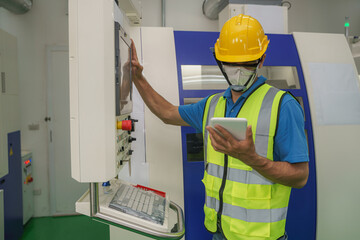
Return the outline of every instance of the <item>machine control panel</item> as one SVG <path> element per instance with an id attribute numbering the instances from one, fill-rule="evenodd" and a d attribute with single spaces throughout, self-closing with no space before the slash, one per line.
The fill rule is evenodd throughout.
<path id="1" fill-rule="evenodd" d="M 32 165 L 32 152 L 24 151 L 21 152 L 22 156 L 22 178 L 23 184 L 22 184 L 23 206 L 23 224 L 26 224 L 31 218 L 34 214 L 34 198 L 33 193 L 34 185 L 32 173 L 33 172 Z"/>
<path id="2" fill-rule="evenodd" d="M 131 134 L 135 129 L 134 123 L 138 121 L 129 117 L 131 116 L 122 116 L 118 117 L 117 118 L 117 124 L 116 149 L 117 153 L 116 154 L 116 167 L 119 171 L 123 165 L 127 162 L 130 164 L 131 158 L 133 151 L 131 148 L 131 143 L 137 139 L 133 137 L 132 138 Z"/>
<path id="3" fill-rule="evenodd" d="M 131 39 L 127 31 L 128 27 L 126 19 L 114 1 L 108 0 L 104 1 L 90 0 L 75 0 L 69 2 L 69 69 L 70 77 L 69 81 L 70 113 L 71 172 L 73 178 L 80 182 L 105 182 L 117 176 L 123 163 L 130 160 L 132 152 L 130 139 L 133 126 L 133 121 L 129 117 L 133 109 L 132 96 Z M 89 29 L 93 32 L 100 32 L 104 34 L 95 34 L 89 37 Z M 99 8 L 104 14 L 98 14 Z"/>
<path id="4" fill-rule="evenodd" d="M 32 158 L 29 158 L 23 161 L 23 174 L 24 184 L 28 184 L 32 182 L 33 182 L 32 173 Z"/>
<path id="5" fill-rule="evenodd" d="M 129 36 L 118 22 L 115 22 L 115 49 L 115 95 L 116 99 L 115 103 L 116 107 L 116 126 L 117 130 L 116 139 L 116 161 L 115 161 L 117 172 L 121 169 L 125 162 L 129 162 L 129 171 L 131 165 L 130 161 L 133 150 L 131 148 L 131 142 L 137 140 L 131 136 L 131 132 L 135 131 L 134 124 L 138 120 L 131 119 L 130 115 L 133 107 L 132 100 L 132 92 L 131 69 L 131 42 Z"/>

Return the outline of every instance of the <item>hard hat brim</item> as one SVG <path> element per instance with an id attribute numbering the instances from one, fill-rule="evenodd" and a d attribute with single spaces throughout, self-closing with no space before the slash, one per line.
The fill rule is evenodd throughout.
<path id="1" fill-rule="evenodd" d="M 257 60 L 261 58 L 265 53 L 269 44 L 270 40 L 267 40 L 266 44 L 264 45 L 262 50 L 256 54 L 246 55 L 223 55 L 219 50 L 218 42 L 216 42 L 214 47 L 215 49 L 215 55 L 216 59 L 222 62 L 248 62 Z"/>

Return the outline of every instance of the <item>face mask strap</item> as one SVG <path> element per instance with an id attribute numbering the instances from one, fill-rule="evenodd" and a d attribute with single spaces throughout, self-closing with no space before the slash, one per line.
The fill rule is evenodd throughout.
<path id="1" fill-rule="evenodd" d="M 216 59 L 217 64 L 220 69 L 226 80 L 230 86 L 232 85 L 229 80 L 227 75 L 223 68 L 222 64 L 223 63 L 219 61 L 216 57 L 215 53 L 214 48 L 210 48 L 211 52 L 212 51 L 215 61 Z"/>

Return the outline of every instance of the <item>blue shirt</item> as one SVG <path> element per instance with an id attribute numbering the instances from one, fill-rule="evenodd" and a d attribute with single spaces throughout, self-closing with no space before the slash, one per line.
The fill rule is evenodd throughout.
<path id="1" fill-rule="evenodd" d="M 274 161 L 284 161 L 292 163 L 305 162 L 309 161 L 307 141 L 304 130 L 304 115 L 303 110 L 299 103 L 289 94 L 285 94 L 281 103 L 277 132 L 274 141 Z M 198 102 L 193 104 L 179 106 L 179 112 L 183 120 L 193 127 L 199 132 L 202 132 L 202 119 L 205 106 L 208 96 Z M 230 88 L 226 90 L 223 96 L 226 100 L 226 117 L 236 117 L 245 100 L 259 85 L 263 84 L 267 80 L 261 75 L 254 84 L 245 92 L 239 97 L 235 103 L 232 100 L 232 96 Z"/>

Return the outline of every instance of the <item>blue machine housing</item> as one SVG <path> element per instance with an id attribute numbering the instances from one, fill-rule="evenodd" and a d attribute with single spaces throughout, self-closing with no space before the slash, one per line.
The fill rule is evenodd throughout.
<path id="1" fill-rule="evenodd" d="M 0 179 L 0 189 L 4 189 L 4 218 L 5 222 L 4 224 L 5 240 L 20 239 L 22 235 L 23 231 L 23 218 L 22 185 L 21 158 L 20 131 L 16 131 L 14 132 L 8 133 L 8 141 L 9 169 L 9 173 Z"/>
<path id="2" fill-rule="evenodd" d="M 270 42 L 266 55 L 264 66 L 295 66 L 297 70 L 300 83 L 300 89 L 282 89 L 289 92 L 296 97 L 300 97 L 303 99 L 305 118 L 305 130 L 307 131 L 309 152 L 310 161 L 309 166 L 310 171 L 307 185 L 301 189 L 293 189 L 291 195 L 287 219 L 286 230 L 291 240 L 316 240 L 316 206 L 317 202 L 316 189 L 316 181 L 315 158 L 312 126 L 308 98 L 301 65 L 294 39 L 292 35 L 267 34 Z M 204 165 L 203 161 L 188 161 L 187 156 L 186 135 L 190 133 L 195 133 L 195 129 L 191 127 L 182 127 L 181 131 L 182 139 L 184 183 L 184 191 L 186 239 L 211 239 L 212 235 L 204 228 L 204 215 L 203 210 L 205 191 L 201 181 L 204 171 Z M 174 31 L 178 74 L 180 104 L 184 104 L 184 98 L 202 98 L 215 93 L 221 92 L 224 90 L 184 90 L 182 83 L 181 65 L 217 65 L 209 48 L 213 47 L 219 35 L 219 32 L 200 32 Z"/>

